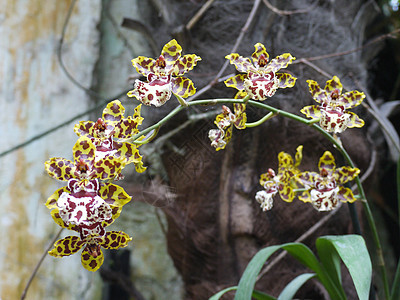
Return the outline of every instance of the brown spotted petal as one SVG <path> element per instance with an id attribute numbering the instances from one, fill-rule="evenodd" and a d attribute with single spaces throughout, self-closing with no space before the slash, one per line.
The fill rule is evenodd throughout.
<path id="1" fill-rule="evenodd" d="M 58 180 L 64 181 L 68 181 L 69 179 L 74 178 L 75 169 L 75 165 L 72 161 L 62 158 L 57 157 L 49 159 L 45 163 L 45 168 L 49 175 L 49 176 Z"/>
<path id="2" fill-rule="evenodd" d="M 175 65 L 181 56 L 182 48 L 177 42 L 175 39 L 174 39 L 165 44 L 161 52 L 161 56 L 164 58 L 166 66 L 165 67 L 165 72 L 168 74 L 174 71 Z"/>
<path id="3" fill-rule="evenodd" d="M 155 60 L 153 58 L 149 58 L 142 56 L 140 56 L 132 60 L 132 65 L 136 68 L 137 72 L 145 76 L 149 75 L 150 73 L 154 73 Z"/>
<path id="4" fill-rule="evenodd" d="M 196 90 L 193 83 L 190 79 L 183 77 L 174 77 L 171 79 L 172 85 L 172 92 L 184 98 L 186 98 L 195 94 Z"/>
<path id="5" fill-rule="evenodd" d="M 77 252 L 85 245 L 85 242 L 80 240 L 80 238 L 76 236 L 66 236 L 68 237 L 59 240 L 55 242 L 54 247 L 51 251 L 47 252 L 52 256 L 57 257 L 61 257 L 68 256 Z"/>
<path id="6" fill-rule="evenodd" d="M 185 74 L 187 72 L 193 69 L 201 59 L 200 57 L 194 54 L 189 54 L 182 57 L 181 57 L 176 61 L 173 72 L 172 73 L 173 76 L 181 76 Z"/>
<path id="7" fill-rule="evenodd" d="M 229 60 L 231 64 L 233 64 L 236 68 L 238 72 L 244 73 L 253 72 L 257 72 L 257 68 L 255 68 L 250 59 L 246 57 L 246 58 L 242 56 L 237 53 L 233 53 L 226 56 L 224 57 Z"/>
<path id="8" fill-rule="evenodd" d="M 101 246 L 106 249 L 116 249 L 126 247 L 128 244 L 132 239 L 129 235 L 121 231 L 109 231 L 111 232 L 107 232 L 100 243 Z"/>

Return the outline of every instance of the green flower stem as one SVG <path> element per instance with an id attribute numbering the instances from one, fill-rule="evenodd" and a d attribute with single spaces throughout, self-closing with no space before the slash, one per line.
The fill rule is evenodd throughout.
<path id="1" fill-rule="evenodd" d="M 156 128 L 152 130 L 154 131 L 149 134 L 151 135 L 147 137 L 147 136 L 140 140 L 138 139 L 133 141 L 134 144 L 136 144 L 140 145 L 149 143 L 149 142 L 155 138 L 159 131 L 160 127 L 156 127 Z"/>
<path id="2" fill-rule="evenodd" d="M 260 125 L 278 114 L 271 112 L 268 113 L 268 114 L 259 120 L 255 122 L 251 123 L 245 123 L 245 127 L 248 128 L 255 127 Z"/>
<path id="3" fill-rule="evenodd" d="M 187 106 L 224 104 L 233 103 L 242 103 L 268 110 L 274 114 L 278 114 L 304 124 L 309 125 L 321 133 L 326 138 L 333 143 L 342 154 L 350 166 L 354 168 L 354 164 L 346 151 L 338 141 L 331 135 L 316 124 L 312 120 L 306 119 L 297 115 L 281 110 L 263 103 L 252 100 L 245 99 L 216 99 L 198 100 L 187 102 Z M 355 179 L 361 199 L 365 199 L 365 201 L 361 201 L 366 214 L 367 218 L 372 234 L 378 257 L 378 265 L 382 278 L 386 299 L 390 299 L 389 287 L 388 282 L 383 255 L 382 248 L 374 219 L 363 189 L 361 182 L 358 176 Z M 144 134 L 146 134 L 152 130 L 158 128 L 168 121 L 186 107 L 181 105 L 177 107 L 161 120 L 155 124 L 147 128 L 132 138 L 132 142 Z"/>

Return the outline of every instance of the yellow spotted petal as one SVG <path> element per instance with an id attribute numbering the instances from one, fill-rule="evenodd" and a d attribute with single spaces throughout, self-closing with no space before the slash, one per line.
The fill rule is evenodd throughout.
<path id="1" fill-rule="evenodd" d="M 312 80 L 307 80 L 307 82 L 309 86 L 309 90 L 313 98 L 316 102 L 320 104 L 323 103 L 328 102 L 328 96 L 326 91 L 321 89 L 319 85 L 316 81 Z"/>
<path id="2" fill-rule="evenodd" d="M 79 136 L 89 136 L 87 135 L 93 136 L 94 134 L 94 127 L 95 123 L 91 121 L 80 121 L 79 123 L 75 124 L 73 131 Z"/>
<path id="3" fill-rule="evenodd" d="M 351 189 L 340 186 L 339 189 L 339 193 L 338 191 L 337 197 L 338 197 L 340 201 L 344 202 L 348 202 L 352 203 L 357 200 L 356 199 L 354 196 L 352 191 L 351 190 Z"/>
<path id="4" fill-rule="evenodd" d="M 102 239 L 101 246 L 106 249 L 116 249 L 126 247 L 128 244 L 132 239 L 129 235 L 121 231 L 111 231 L 106 233 L 105 237 Z"/>
<path id="5" fill-rule="evenodd" d="M 224 149 L 230 140 L 231 140 L 233 131 L 233 126 L 229 126 L 223 130 L 224 132 L 224 136 L 222 140 L 224 141 L 224 144 L 220 146 L 216 147 L 216 151 L 218 151 Z"/>
<path id="6" fill-rule="evenodd" d="M 109 183 L 102 185 L 99 190 L 99 196 L 107 203 L 111 205 L 121 207 L 130 201 L 131 201 L 132 197 L 127 194 L 123 188 L 119 186 L 112 183 Z"/>
<path id="7" fill-rule="evenodd" d="M 335 90 L 336 89 L 340 90 L 339 91 L 339 96 L 342 92 L 342 88 L 343 88 L 341 83 L 338 77 L 336 76 L 334 76 L 330 81 L 329 79 L 326 83 L 325 90 L 329 94 Z"/>
<path id="8" fill-rule="evenodd" d="M 135 118 L 127 117 L 129 118 L 124 118 L 118 125 L 115 129 L 114 135 L 112 135 L 116 138 L 125 139 L 123 138 L 128 138 L 140 132 L 139 131 L 137 127 L 138 127 L 142 121 L 142 118 Z"/>
<path id="9" fill-rule="evenodd" d="M 247 74 L 238 74 L 234 76 L 229 78 L 226 80 L 224 82 L 227 87 L 232 87 L 238 89 L 240 92 L 240 90 L 244 90 L 244 81 L 247 77 Z M 244 92 L 246 95 L 248 94 Z"/>
<path id="10" fill-rule="evenodd" d="M 235 127 L 238 129 L 245 129 L 246 127 L 245 125 L 247 121 L 247 116 L 245 112 L 246 108 L 246 105 L 244 104 L 239 103 L 235 103 L 233 104 L 234 108 L 234 113 L 236 118 L 234 122 Z"/>
<path id="11" fill-rule="evenodd" d="M 79 251 L 85 243 L 84 241 L 81 241 L 79 237 L 75 236 L 66 236 L 68 237 L 59 240 L 55 242 L 54 247 L 51 251 L 47 252 L 52 256 L 57 257 L 61 257 L 68 256 L 75 253 Z"/>
<path id="12" fill-rule="evenodd" d="M 83 136 L 81 136 L 75 144 L 73 148 L 73 153 L 74 161 L 78 163 L 81 159 L 82 160 L 90 166 L 92 165 L 95 159 L 95 154 L 96 148 L 95 146 L 90 139 L 90 138 Z"/>
<path id="13" fill-rule="evenodd" d="M 297 167 L 299 166 L 302 160 L 302 155 L 303 145 L 299 145 L 296 149 L 295 159 L 295 163 L 294 166 Z"/>
<path id="14" fill-rule="evenodd" d="M 357 127 L 355 128 L 360 128 L 364 126 L 365 122 L 356 114 L 352 112 L 347 112 L 350 116 L 349 120 L 347 124 L 347 127 L 352 128 Z"/>
<path id="15" fill-rule="evenodd" d="M 103 180 L 109 180 L 113 179 L 120 174 L 123 168 L 125 167 L 126 163 L 124 157 L 113 156 L 109 155 L 102 159 L 95 161 L 95 162 L 93 166 L 93 170 L 95 173 L 93 174 L 93 178 L 99 178 Z"/>
<path id="16" fill-rule="evenodd" d="M 162 50 L 161 55 L 164 57 L 166 65 L 166 69 L 167 73 L 174 68 L 176 61 L 180 58 L 182 50 L 182 47 L 177 43 L 178 42 L 174 39 L 165 44 Z"/>
<path id="17" fill-rule="evenodd" d="M 105 109 L 103 110 L 103 114 L 102 116 L 103 120 L 107 121 L 107 123 L 112 123 L 113 125 L 117 123 L 122 120 L 125 110 L 125 109 L 119 100 L 116 100 L 109 102 Z"/>
<path id="18" fill-rule="evenodd" d="M 357 168 L 353 168 L 346 166 L 338 168 L 337 168 L 333 174 L 335 179 L 338 184 L 343 184 L 354 179 L 360 172 L 361 171 Z"/>
<path id="19" fill-rule="evenodd" d="M 320 107 L 315 105 L 310 105 L 312 106 L 307 106 L 302 108 L 300 111 L 302 113 L 307 117 L 313 119 L 319 119 L 321 118 L 321 114 Z"/>
<path id="20" fill-rule="evenodd" d="M 285 73 L 276 73 L 276 76 L 278 80 L 278 87 L 281 88 L 285 88 L 292 87 L 294 86 L 297 79 L 297 78 L 292 76 L 291 74 Z"/>
<path id="21" fill-rule="evenodd" d="M 57 201 L 63 192 L 69 193 L 67 187 L 63 187 L 57 190 L 47 199 L 46 204 L 45 204 L 48 209 L 52 209 L 57 208 Z"/>
<path id="22" fill-rule="evenodd" d="M 100 268 L 104 261 L 104 256 L 101 250 L 100 249 L 97 257 L 93 257 L 89 252 L 87 246 L 82 252 L 81 258 L 81 262 L 84 268 L 92 272 L 96 271 Z"/>
<path id="23" fill-rule="evenodd" d="M 263 54 L 268 62 L 269 56 L 269 55 L 266 50 L 265 46 L 261 43 L 258 43 L 254 45 L 255 49 L 254 53 L 252 55 L 253 60 L 254 64 L 258 63 L 258 61 L 259 57 Z"/>
<path id="24" fill-rule="evenodd" d="M 290 64 L 291 64 L 294 59 L 295 61 L 295 57 L 294 57 L 289 53 L 284 53 L 271 60 L 269 64 L 267 66 L 265 70 L 266 73 L 270 72 L 274 72 L 275 73 L 280 70 L 280 69 L 285 68 Z"/>
<path id="25" fill-rule="evenodd" d="M 343 105 L 345 109 L 350 109 L 360 105 L 364 98 L 366 97 L 364 93 L 360 92 L 355 90 L 356 91 L 353 91 L 347 92 L 340 96 L 338 100 L 338 104 L 341 105 Z"/>
<path id="26" fill-rule="evenodd" d="M 334 172 L 336 166 L 335 164 L 335 160 L 331 152 L 329 151 L 325 151 L 319 161 L 318 167 L 320 171 L 323 169 L 324 169 L 330 173 L 330 174 Z"/>
<path id="27" fill-rule="evenodd" d="M 195 94 L 196 90 L 193 83 L 190 79 L 183 77 L 175 77 L 171 79 L 172 85 L 172 92 L 184 98 L 186 98 Z"/>
<path id="28" fill-rule="evenodd" d="M 284 152 L 280 152 L 278 155 L 279 167 L 286 168 L 290 168 L 294 165 L 293 158 L 289 154 Z"/>
<path id="29" fill-rule="evenodd" d="M 279 186 L 279 194 L 282 200 L 286 201 L 287 202 L 291 202 L 293 201 L 295 197 L 295 193 L 292 187 L 288 184 L 282 184 L 282 182 Z"/>
<path id="30" fill-rule="evenodd" d="M 194 54 L 189 54 L 182 57 L 181 57 L 176 61 L 175 65 L 174 70 L 171 75 L 177 76 L 181 76 L 185 74 L 187 72 L 191 70 L 196 66 L 198 61 L 202 61 L 200 57 Z"/>
<path id="31" fill-rule="evenodd" d="M 235 66 L 239 73 L 240 72 L 244 73 L 248 73 L 249 71 L 256 72 L 257 70 L 253 65 L 250 59 L 246 57 L 246 58 L 242 56 L 237 53 L 231 53 L 233 54 L 226 55 L 225 58 L 229 60 L 231 64 L 235 65 Z"/>
<path id="32" fill-rule="evenodd" d="M 154 73 L 155 60 L 153 58 L 149 58 L 142 56 L 140 56 L 132 60 L 132 65 L 136 68 L 137 72 L 143 75 L 143 76 L 147 76 L 150 73 Z"/>
<path id="33" fill-rule="evenodd" d="M 63 158 L 55 157 L 57 158 L 52 158 L 46 161 L 45 164 L 45 169 L 48 173 L 50 177 L 63 181 L 66 181 L 72 178 L 74 178 L 74 173 L 76 169 L 75 164 L 71 161 Z"/>

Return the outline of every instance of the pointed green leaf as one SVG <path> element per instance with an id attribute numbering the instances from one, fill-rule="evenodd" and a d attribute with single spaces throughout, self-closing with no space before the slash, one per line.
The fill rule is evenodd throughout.
<path id="1" fill-rule="evenodd" d="M 349 271 L 356 289 L 358 296 L 360 300 L 368 300 L 372 273 L 372 266 L 370 258 L 364 239 L 358 235 L 343 235 L 341 236 L 326 236 L 318 238 L 316 244 L 318 251 L 329 253 L 329 250 L 322 248 L 329 248 L 329 243 L 335 249 Z M 329 269 L 332 271 L 336 267 L 333 261 L 329 263 Z"/>
<path id="2" fill-rule="evenodd" d="M 289 283 L 280 294 L 278 298 L 278 300 L 283 300 L 292 299 L 298 290 L 310 279 L 316 277 L 316 273 L 305 273 L 298 276 Z"/>

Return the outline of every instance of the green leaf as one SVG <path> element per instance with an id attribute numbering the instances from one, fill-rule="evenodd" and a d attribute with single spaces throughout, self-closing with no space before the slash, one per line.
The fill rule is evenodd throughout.
<path id="1" fill-rule="evenodd" d="M 254 290 L 252 294 L 252 298 L 256 299 L 257 300 L 277 300 L 276 298 L 265 293 L 255 290 Z"/>
<path id="2" fill-rule="evenodd" d="M 215 294 L 211 297 L 210 296 L 209 300 L 218 300 L 226 293 L 230 291 L 236 290 L 237 288 L 237 286 L 232 286 L 234 287 L 229 287 L 222 290 Z"/>
<path id="3" fill-rule="evenodd" d="M 369 254 L 366 247 L 364 239 L 358 235 L 343 235 L 341 236 L 326 236 L 318 238 L 316 244 L 318 252 L 327 254 L 334 252 L 328 248 L 333 247 L 348 269 L 351 276 L 360 300 L 368 300 L 372 274 L 372 266 Z M 330 263 L 325 257 L 320 259 L 324 262 L 328 262 L 328 266 L 325 266 L 329 271 L 334 272 L 336 261 L 335 263 L 333 257 Z"/>
<path id="4" fill-rule="evenodd" d="M 341 284 L 341 271 L 340 266 L 341 260 L 339 255 L 335 248 L 331 242 L 327 240 L 322 239 L 316 241 L 317 247 L 317 251 L 321 262 L 324 267 L 336 286 L 340 289 L 343 295 L 345 295 L 344 291 Z"/>
<path id="5" fill-rule="evenodd" d="M 400 259 L 399 259 L 392 287 L 391 294 L 391 298 L 394 299 L 400 299 Z M 398 210 L 398 215 L 400 219 L 400 157 L 397 163 L 397 192 Z"/>
<path id="6" fill-rule="evenodd" d="M 397 265 L 397 268 L 394 279 L 391 292 L 391 299 L 395 300 L 396 299 L 400 299 L 400 258 Z"/>
<path id="7" fill-rule="evenodd" d="M 240 300 L 247 299 L 251 299 L 251 295 L 254 288 L 257 276 L 258 275 L 266 260 L 276 251 L 282 247 L 280 246 L 271 246 L 266 248 L 262 249 L 258 252 L 256 254 L 251 260 L 247 266 L 239 282 L 238 289 L 234 298 Z"/>
<path id="8" fill-rule="evenodd" d="M 276 298 L 262 292 L 254 290 L 252 293 L 252 297 L 257 300 L 276 300 Z M 223 290 L 222 290 L 211 297 L 210 296 L 209 300 L 218 300 L 226 293 L 230 291 L 237 290 L 238 287 L 236 286 L 232 286 L 234 287 L 229 287 Z"/>
<path id="9" fill-rule="evenodd" d="M 316 275 L 315 273 L 305 273 L 298 276 L 289 283 L 284 289 L 281 293 L 278 298 L 278 300 L 285 300 L 292 299 L 298 290 L 310 279 L 317 276 Z"/>

